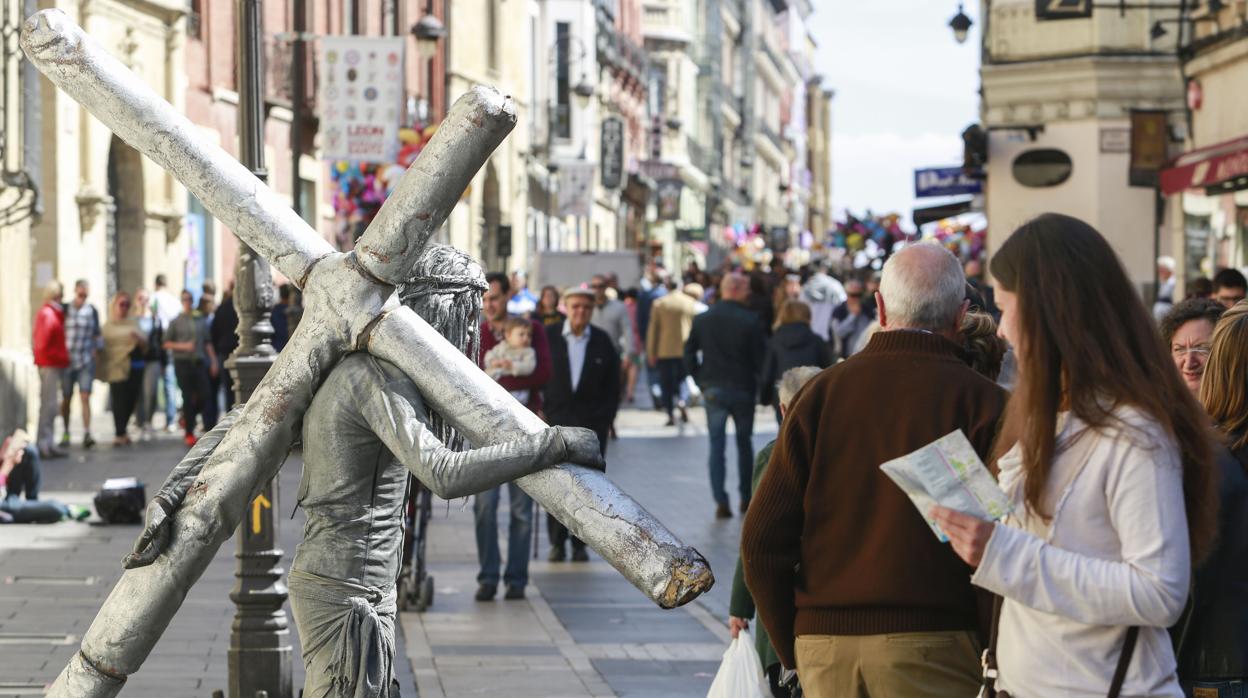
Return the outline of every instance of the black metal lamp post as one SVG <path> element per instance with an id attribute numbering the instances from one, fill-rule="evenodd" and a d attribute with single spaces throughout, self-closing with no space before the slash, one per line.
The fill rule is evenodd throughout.
<path id="1" fill-rule="evenodd" d="M 238 532 L 236 582 L 230 596 L 236 607 L 228 653 L 229 698 L 256 698 L 262 691 L 270 698 L 292 698 L 290 629 L 283 607 L 287 597 L 280 561 L 284 552 L 277 547 L 277 481 L 270 481 L 250 505 Z M 226 364 L 235 380 L 238 404 L 246 401 L 272 365 L 276 354 L 269 340 L 274 331 L 269 318 L 274 299 L 270 264 L 240 240 L 235 272 L 236 282 L 234 300 L 239 318 L 239 346 Z M 263 59 L 261 0 L 237 0 L 237 78 L 239 98 L 239 141 L 240 161 L 262 180 L 268 176 L 264 168 Z"/>

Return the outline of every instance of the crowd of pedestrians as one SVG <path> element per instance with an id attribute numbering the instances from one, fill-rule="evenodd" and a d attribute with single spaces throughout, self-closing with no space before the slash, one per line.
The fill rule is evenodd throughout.
<path id="1" fill-rule="evenodd" d="M 153 290 L 117 291 L 108 301 L 103 313 L 91 301 L 91 286 L 86 280 L 75 281 L 72 297 L 66 301 L 61 283 L 52 280 L 44 290 L 43 303 L 35 316 L 32 347 L 40 382 L 40 403 L 37 434 L 32 450 L 41 459 L 64 457 L 71 444 L 71 414 L 76 403 L 81 421 L 81 447 L 89 449 L 97 445 L 92 423 L 94 394 L 97 382 L 108 385 L 106 406 L 112 417 L 113 446 L 122 447 L 154 438 L 158 427 L 171 434 L 181 432 L 187 447 L 195 445 L 197 435 L 213 428 L 222 410 L 234 403 L 234 384 L 225 362 L 237 346 L 238 319 L 230 288 L 225 290 L 218 303 L 215 285 L 207 281 L 199 290 L 184 289 L 177 298 L 168 290 L 167 278 L 162 274 L 155 276 Z M 297 290 L 286 284 L 281 289 L 282 302 L 271 308 L 274 347 L 281 347 L 297 325 L 302 310 Z M 62 417 L 59 439 L 56 434 L 56 416 Z M 163 425 L 155 419 L 163 413 Z"/>

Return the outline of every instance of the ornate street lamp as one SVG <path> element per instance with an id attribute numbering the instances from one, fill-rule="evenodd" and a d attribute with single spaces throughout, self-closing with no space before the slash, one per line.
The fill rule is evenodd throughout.
<path id="1" fill-rule="evenodd" d="M 961 2 L 958 7 L 958 12 L 950 21 L 948 26 L 953 30 L 955 40 L 960 44 L 965 43 L 969 30 L 973 23 L 971 19 L 964 13 Z"/>

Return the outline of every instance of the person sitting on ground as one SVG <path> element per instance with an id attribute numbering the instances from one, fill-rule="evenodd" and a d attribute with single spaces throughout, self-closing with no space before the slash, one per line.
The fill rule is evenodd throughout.
<path id="1" fill-rule="evenodd" d="M 91 514 L 85 507 L 65 505 L 55 500 L 40 500 L 38 495 L 42 477 L 41 463 L 38 450 L 30 444 L 26 431 L 19 429 L 6 439 L 0 449 L 0 491 L 0 523 L 55 523 L 66 519 L 85 520 Z"/>
<path id="2" fill-rule="evenodd" d="M 484 356 L 485 371 L 495 381 L 504 376 L 524 377 L 532 375 L 536 368 L 537 359 L 535 350 L 532 346 L 532 325 L 530 319 L 513 316 L 504 321 L 504 341 L 495 345 Z M 530 397 L 530 391 L 526 389 L 508 391 L 520 404 L 528 404 Z"/>
<path id="3" fill-rule="evenodd" d="M 743 563 L 739 554 L 734 574 L 731 592 L 729 626 L 732 637 L 736 639 L 741 630 L 747 630 L 756 610 L 753 599 L 745 584 Z M 823 370 L 822 366 L 807 365 L 789 368 L 782 375 L 777 385 L 770 386 L 777 396 L 777 409 L 782 417 L 799 390 Z M 776 698 L 788 698 L 791 692 L 780 684 L 782 669 L 781 663 L 760 620 L 756 628 L 756 647 L 768 679 L 772 694 Z M 757 489 L 764 474 L 773 449 L 776 443 L 774 439 L 757 452 L 753 474 L 753 488 Z M 784 321 L 784 310 L 796 305 L 809 308 L 799 301 L 785 301 L 779 321 Z M 809 327 L 809 315 L 807 310 L 806 328 L 814 336 Z"/>

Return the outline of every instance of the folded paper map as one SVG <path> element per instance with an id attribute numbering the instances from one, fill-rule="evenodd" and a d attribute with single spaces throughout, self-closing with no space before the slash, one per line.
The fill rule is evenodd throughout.
<path id="1" fill-rule="evenodd" d="M 883 464 L 881 468 L 908 496 L 940 540 L 947 543 L 948 538 L 929 514 L 934 505 L 939 505 L 984 519 L 994 521 L 1002 518 L 1012 511 L 1011 503 L 982 462 L 963 433 L 959 429 L 911 453 Z"/>

